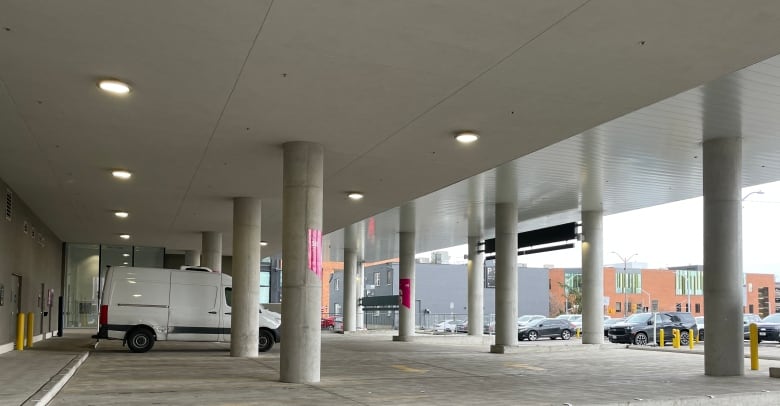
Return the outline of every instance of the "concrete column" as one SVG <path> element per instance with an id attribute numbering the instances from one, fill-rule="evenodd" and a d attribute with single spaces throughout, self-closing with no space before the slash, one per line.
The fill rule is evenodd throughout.
<path id="1" fill-rule="evenodd" d="M 222 269 L 222 233 L 219 232 L 209 231 L 207 232 L 203 232 L 202 237 L 202 243 L 203 255 L 202 262 L 203 266 L 210 268 L 212 271 L 221 273 Z"/>
<path id="2" fill-rule="evenodd" d="M 258 357 L 259 315 L 258 311 L 261 253 L 261 200 L 256 198 L 242 197 L 234 199 L 233 220 L 233 254 L 232 277 L 231 340 L 230 351 L 231 357 Z"/>
<path id="3" fill-rule="evenodd" d="M 308 142 L 290 142 L 284 144 L 283 193 L 283 267 L 284 271 L 282 318 L 282 336 L 284 340 L 280 353 L 280 381 L 292 383 L 316 383 L 320 381 L 321 336 L 320 323 L 321 292 L 322 282 L 321 253 L 323 205 L 323 172 L 324 150 L 322 145 Z"/>
<path id="4" fill-rule="evenodd" d="M 479 252 L 479 247 L 480 237 L 468 237 L 468 261 L 467 265 L 468 283 L 468 334 L 482 336 L 483 332 L 484 287 L 484 254 Z"/>
<path id="5" fill-rule="evenodd" d="M 201 266 L 201 250 L 186 250 L 185 253 L 185 257 L 184 264 L 191 266 Z"/>
<path id="6" fill-rule="evenodd" d="M 742 266 L 740 258 L 742 240 L 741 235 L 741 187 L 742 151 L 740 138 L 719 138 L 705 141 L 703 145 L 703 191 L 704 231 L 703 252 L 704 256 L 703 285 L 706 333 L 705 358 L 705 374 L 712 376 L 744 376 L 744 358 L 742 292 Z"/>
<path id="7" fill-rule="evenodd" d="M 354 332 L 356 329 L 356 309 L 357 301 L 356 288 L 357 266 L 357 260 L 355 238 L 355 228 L 353 224 L 344 229 L 344 278 L 343 301 L 343 324 L 344 332 Z"/>
<path id="8" fill-rule="evenodd" d="M 364 265 L 362 260 L 357 260 L 357 275 L 356 288 L 357 292 L 358 302 L 364 297 L 365 293 Z M 364 314 L 362 306 L 358 305 L 356 311 L 356 329 L 361 330 L 365 328 L 364 321 Z"/>
<path id="9" fill-rule="evenodd" d="M 582 318 L 582 344 L 603 344 L 603 316 L 604 312 L 603 298 L 604 294 L 603 279 L 603 217 L 601 211 L 582 211 Z"/>
<path id="10" fill-rule="evenodd" d="M 399 294 L 403 296 L 399 314 L 399 335 L 393 339 L 399 341 L 405 341 L 410 337 L 415 336 L 415 263 L 414 259 L 415 253 L 415 233 L 406 231 L 399 234 L 400 241 L 399 266 Z"/>
<path id="11" fill-rule="evenodd" d="M 491 352 L 503 353 L 505 347 L 517 345 L 518 279 L 517 274 L 517 202 L 496 203 L 496 272 L 495 305 L 496 316 L 495 331 L 496 335 L 495 345 L 491 346 Z"/>

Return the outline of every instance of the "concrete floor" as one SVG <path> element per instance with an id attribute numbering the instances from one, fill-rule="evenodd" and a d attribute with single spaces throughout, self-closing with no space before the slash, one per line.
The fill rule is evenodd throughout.
<path id="1" fill-rule="evenodd" d="M 546 340 L 533 343 L 525 342 L 508 354 L 491 354 L 486 344 L 468 344 L 468 340 L 445 337 L 422 337 L 416 342 L 391 342 L 391 333 L 342 335 L 323 332 L 321 382 L 313 385 L 279 383 L 279 346 L 255 359 L 230 358 L 227 344 L 209 343 L 157 343 L 152 351 L 144 354 L 131 354 L 117 342 L 102 342 L 89 356 L 50 404 L 57 405 L 255 405 L 386 405 L 440 405 L 488 403 L 492 405 L 544 404 L 599 405 L 775 405 L 780 404 L 778 381 L 768 377 L 768 367 L 780 367 L 780 360 L 761 359 L 760 371 L 750 371 L 747 359 L 745 377 L 722 378 L 704 377 L 700 344 L 694 352 L 684 349 L 671 352 L 632 350 L 619 345 L 584 346 L 574 339 L 567 342 Z M 41 344 L 38 349 L 18 353 L 10 363 L 8 354 L 0 355 L 0 363 L 10 366 L 21 357 L 60 357 L 59 363 L 73 353 L 64 350 L 45 350 Z M 766 343 L 761 348 L 762 356 L 780 359 L 780 347 Z M 86 335 L 77 347 L 87 352 L 89 341 Z M 0 404 L 21 404 L 3 397 L 0 393 Z"/>

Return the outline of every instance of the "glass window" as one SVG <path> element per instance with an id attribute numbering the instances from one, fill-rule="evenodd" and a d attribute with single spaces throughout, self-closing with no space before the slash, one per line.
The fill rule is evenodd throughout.
<path id="1" fill-rule="evenodd" d="M 259 303 L 270 303 L 271 272 L 267 271 L 260 271 L 260 280 Z"/>
<path id="2" fill-rule="evenodd" d="M 225 303 L 228 305 L 226 306 L 232 307 L 232 288 L 230 287 L 226 287 L 225 290 Z"/>
<path id="3" fill-rule="evenodd" d="M 392 285 L 393 283 L 393 269 L 388 269 L 387 272 L 387 276 L 386 281 L 387 285 Z"/>
<path id="4" fill-rule="evenodd" d="M 380 272 L 374 272 L 374 285 L 376 286 L 380 286 L 381 284 L 381 276 Z"/>
<path id="5" fill-rule="evenodd" d="M 621 302 L 615 302 L 615 308 L 616 312 L 622 312 L 621 307 Z"/>
<path id="6" fill-rule="evenodd" d="M 339 291 L 340 289 L 340 281 L 341 281 L 340 279 L 336 279 L 335 282 L 335 291 Z"/>
<path id="7" fill-rule="evenodd" d="M 164 259 L 165 249 L 161 247 L 134 247 L 132 262 L 133 266 L 139 267 L 162 268 L 164 267 Z"/>
<path id="8" fill-rule="evenodd" d="M 66 252 L 65 313 L 67 327 L 97 327 L 98 291 L 100 260 L 100 246 L 95 244 L 67 244 Z"/>

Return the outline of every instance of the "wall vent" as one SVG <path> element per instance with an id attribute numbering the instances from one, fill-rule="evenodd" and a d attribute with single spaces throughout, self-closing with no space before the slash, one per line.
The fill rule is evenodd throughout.
<path id="1" fill-rule="evenodd" d="M 7 221 L 11 221 L 12 219 L 13 200 L 13 196 L 11 191 L 10 189 L 6 189 L 6 198 L 5 217 Z"/>

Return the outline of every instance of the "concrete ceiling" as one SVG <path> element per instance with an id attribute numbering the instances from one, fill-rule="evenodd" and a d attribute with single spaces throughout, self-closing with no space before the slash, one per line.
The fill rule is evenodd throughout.
<path id="1" fill-rule="evenodd" d="M 380 1 L 91 1 L 47 2 L 0 0 L 0 175 L 63 241 L 119 243 L 118 233 L 131 233 L 131 244 L 180 250 L 200 248 L 202 231 L 223 231 L 224 252 L 231 253 L 232 197 L 253 196 L 263 200 L 263 239 L 270 241 L 266 254 L 281 251 L 282 143 L 289 141 L 312 141 L 325 145 L 324 226 L 332 260 L 341 257 L 341 228 L 359 222 L 365 261 L 397 256 L 398 206 L 415 208 L 418 252 L 464 243 L 468 234 L 493 236 L 493 203 L 510 195 L 518 197 L 523 228 L 579 219 L 579 210 L 600 207 L 610 214 L 701 195 L 701 140 L 706 136 L 741 135 L 744 139 L 744 185 L 780 180 L 780 118 L 780 60 L 769 59 L 780 53 L 780 2 L 711 0 L 656 2 L 623 0 L 433 1 L 394 2 Z M 94 84 L 107 76 L 128 81 L 134 89 L 126 98 L 102 93 Z M 480 132 L 481 141 L 468 147 L 454 143 L 453 134 L 463 128 Z M 128 168 L 136 175 L 125 183 L 109 176 L 112 168 Z M 362 202 L 348 201 L 344 193 L 355 189 L 366 193 Z M 130 211 L 129 219 L 115 219 L 113 210 Z"/>

